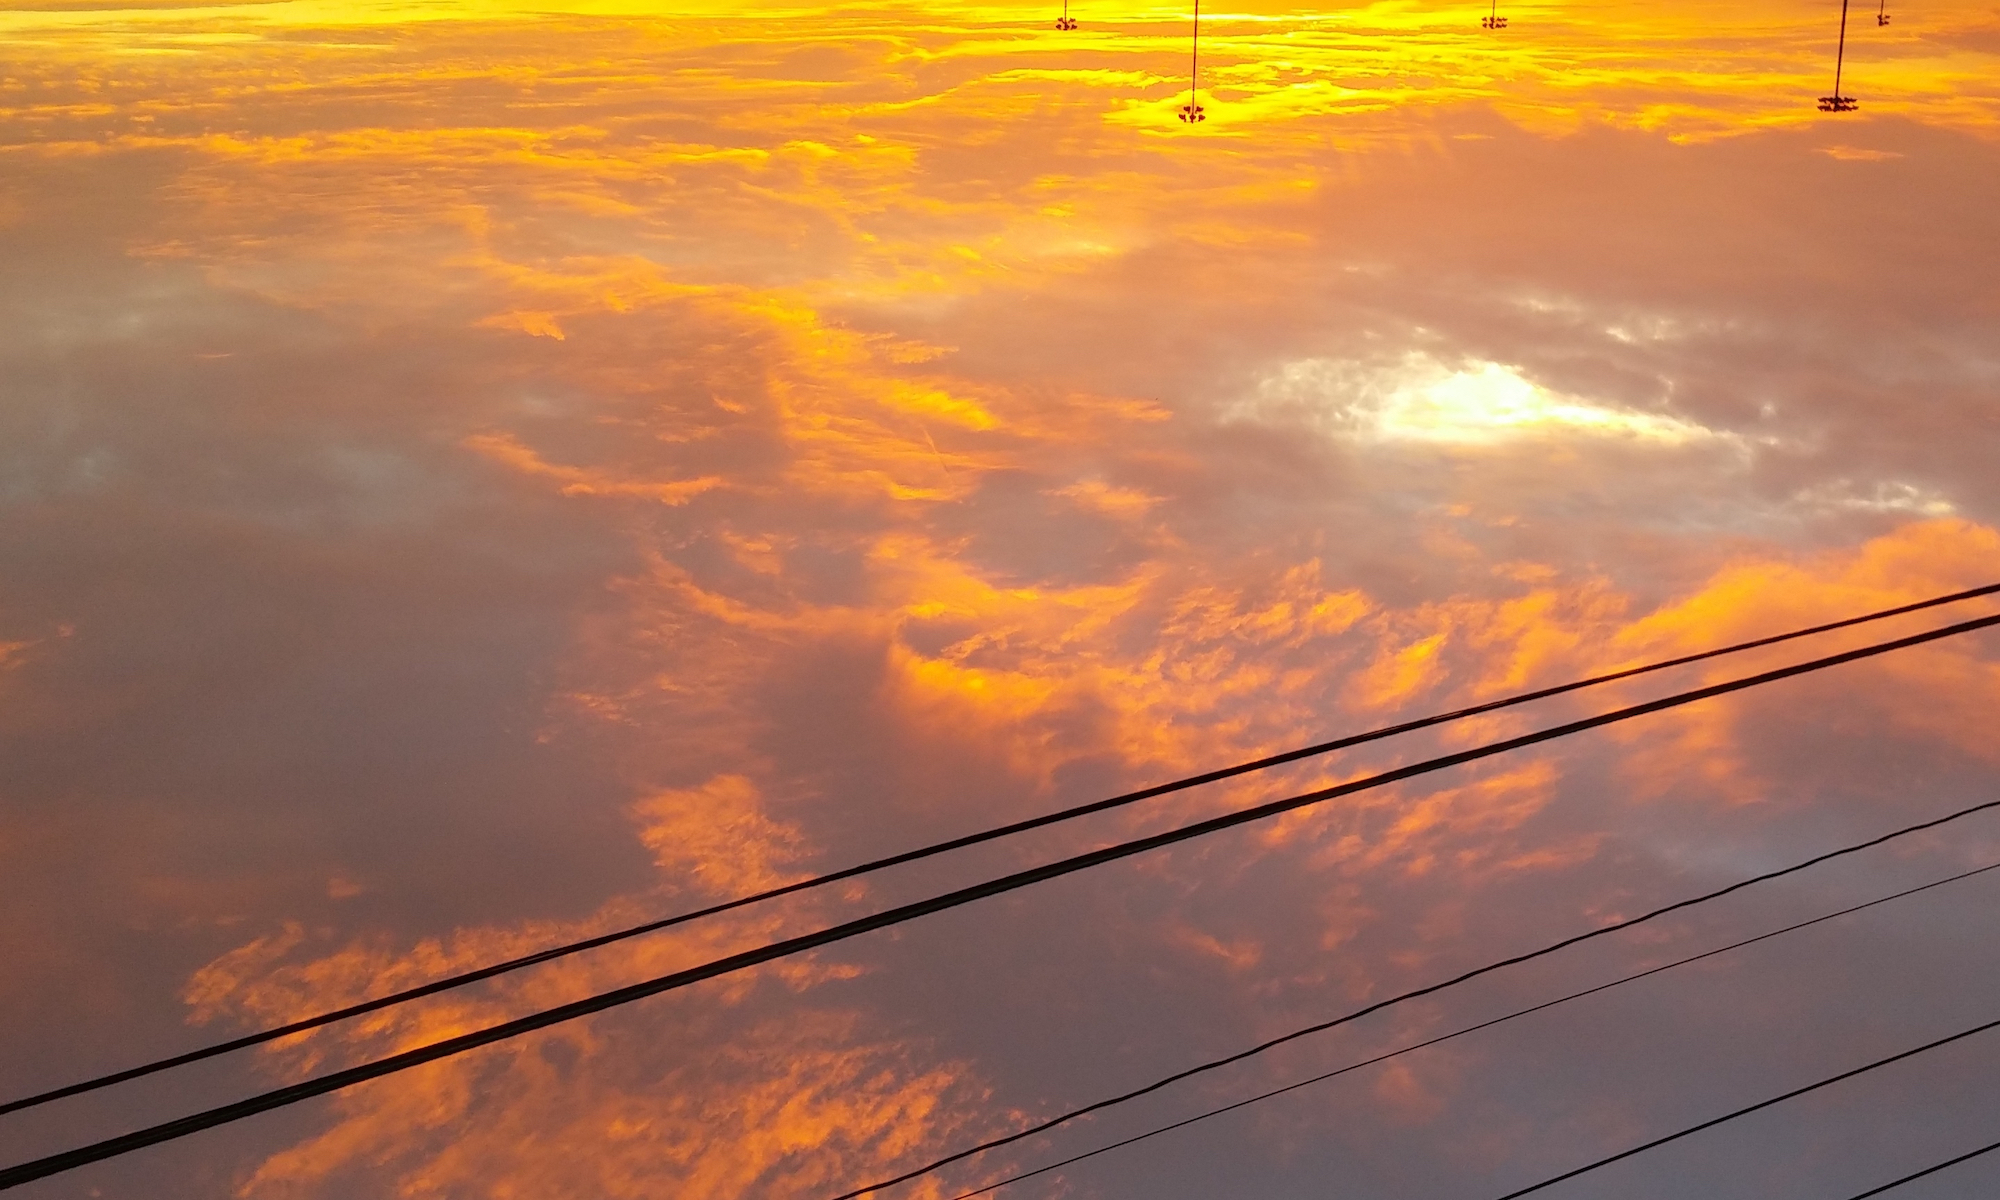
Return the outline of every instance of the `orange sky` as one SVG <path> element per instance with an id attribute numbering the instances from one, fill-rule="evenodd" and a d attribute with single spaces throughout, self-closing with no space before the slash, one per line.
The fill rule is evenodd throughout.
<path id="1" fill-rule="evenodd" d="M 1844 88 L 1861 111 L 1827 117 L 1836 11 L 1825 4 L 1501 4 L 1506 31 L 1481 31 L 1482 5 L 1234 6 L 1203 13 L 1202 126 L 1185 127 L 1188 14 L 1175 7 L 1046 6 L 872 7 L 26 0 L 0 15 L 0 958 L 0 1091 L 21 1094 L 532 949 L 1213 765 L 1566 678 L 2000 580 L 1999 10 L 1963 2 L 1853 12 Z M 1976 636 L 1730 699 L 1189 845 L 646 1003 L 24 1189 L 22 1196 L 823 1199 L 867 1179 L 1406 987 L 1991 794 L 2000 642 Z M 1007 1197 L 1482 1197 L 1983 1016 L 1990 964 L 1973 883 L 1609 1000 L 1363 1073 L 1000 1193 Z M 164 1081 L 0 1120 L 5 1164 L 1074 850 L 1799 656 L 1788 650 L 1320 761 L 647 939 Z M 2000 857 L 2000 829 L 1966 827 L 1318 1041 L 888 1195 L 932 1199 L 1546 995 Z M 1994 1047 L 1977 1047 L 1606 1179 L 1607 1195 L 1834 1197 L 1986 1141 Z M 1987 1195 L 1994 1175 L 1971 1167 L 1932 1195 Z"/>

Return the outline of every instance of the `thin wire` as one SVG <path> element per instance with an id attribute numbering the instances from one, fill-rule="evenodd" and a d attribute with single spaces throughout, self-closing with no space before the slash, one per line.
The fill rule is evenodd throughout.
<path id="1" fill-rule="evenodd" d="M 551 1008 L 71 1150 L 0 1169 L 0 1190 L 191 1134 L 652 996 L 1086 869 L 1330 800 L 1695 702 L 2000 624 L 2000 615 L 1993 615 L 1699 688 L 1219 816 L 1028 869 Z M 1631 925 L 1844 854 L 2000 804 L 1992 801 L 1750 880 L 1484 968 L 1397 999 L 1407 999 Z M 1367 1012 L 1398 1001 L 1379 1002 Z"/>
<path id="2" fill-rule="evenodd" d="M 1171 1123 L 983 1186 L 957 1196 L 952 1200 L 970 1200 L 998 1189 L 1223 1114 L 1407 1054 L 1629 983 L 1747 946 L 2000 868 L 1998 862 L 1885 896 L 1639 972 L 1443 1034 Z"/>
<path id="3" fill-rule="evenodd" d="M 547 949 L 137 1066 L 0 1104 L 0 1116 L 272 1041 L 685 923 L 945 853 L 1273 767 L 1591 687 L 1998 593 L 2000 582 L 1835 621 L 1523 693 L 1276 754 L 970 834 L 673 916 Z"/>
<path id="4" fill-rule="evenodd" d="M 1513 1200 L 1660 1146 L 1868 1072 L 1964 1039 L 2000 1026 L 2000 1020 L 1993 1020 L 1960 1032 L 1849 1070 L 1697 1124 L 1507 1194 L 1497 1200 Z"/>
<path id="5" fill-rule="evenodd" d="M 1846 848 L 1688 900 L 1681 901 L 1628 920 L 1564 939 L 1546 947 L 1471 970 L 1445 981 L 1397 995 L 1320 1024 L 1297 1030 L 1231 1055 L 1182 1070 L 1144 1086 L 1052 1117 L 1028 1128 L 975 1145 L 898 1176 L 841 1194 L 832 1200 L 847 1200 L 925 1175 L 964 1158 L 1027 1138 L 1075 1119 L 1134 1100 L 1194 1076 L 1242 1061 L 1294 1040 L 1343 1025 L 1400 1003 L 1435 993 L 1501 969 L 1551 954 L 1572 945 L 1635 926 L 1672 912 L 1718 898 L 1748 886 L 1802 870 L 1823 861 L 1917 831 L 1914 827 L 1887 835 L 1872 842 Z M 2000 805 L 1998 800 L 1950 815 L 1926 826 L 1953 820 Z"/>
<path id="6" fill-rule="evenodd" d="M 2000 1149 L 2000 1141 L 1988 1145 L 1945 1161 L 1856 1195 L 1848 1200 L 1864 1200 L 1901 1186 L 1905 1184 L 1980 1156 Z"/>

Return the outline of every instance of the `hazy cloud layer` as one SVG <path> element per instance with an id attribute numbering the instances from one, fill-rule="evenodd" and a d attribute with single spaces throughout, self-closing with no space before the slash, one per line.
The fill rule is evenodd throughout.
<path id="1" fill-rule="evenodd" d="M 1075 12 L 1084 29 L 1059 35 L 1041 10 L 639 11 L 280 3 L 13 6 L 0 104 L 0 946 L 6 1092 L 22 1093 L 557 942 L 1263 751 L 2000 578 L 2000 307 L 1993 284 L 1997 26 L 1974 7 L 1916 10 L 1849 31 L 1854 118 L 1822 119 L 1828 15 L 1767 6 L 1518 8 L 1497 37 L 1469 9 L 1224 12 L 1205 28 L 1207 125 L 1181 128 L 1186 23 L 1173 11 Z M 28 1194 L 169 1197 L 818 1197 L 1464 967 L 1994 794 L 2000 643 L 1982 634 L 1309 810 L 652 1001 L 43 1184 Z M 1983 878 L 1423 1052 L 1009 1190 L 1023 1196 L 1482 1196 L 1990 1016 Z M 9 1162 L 1112 839 L 1804 655 L 1784 650 L 1373 747 L 647 939 L 163 1082 L 0 1121 Z M 903 1190 L 932 1198 L 1597 980 L 1992 860 L 2000 837 L 1985 818 L 1324 1036 Z M 1987 1141 L 1994 1046 L 1974 1042 L 1605 1173 L 1618 1196 L 1840 1196 Z M 1993 1173 L 1969 1166 L 1927 1194 L 1983 1196 Z"/>

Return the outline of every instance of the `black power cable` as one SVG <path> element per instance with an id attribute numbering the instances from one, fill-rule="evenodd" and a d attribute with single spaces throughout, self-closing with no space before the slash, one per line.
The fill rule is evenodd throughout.
<path id="1" fill-rule="evenodd" d="M 1840 620 L 1541 689 L 1276 754 L 948 840 L 655 921 L 550 948 L 133 1067 L 0 1104 L 3 1115 L 222 1055 L 649 933 L 907 863 L 1203 785 L 1415 731 L 1612 682 L 2000 592 L 2000 584 L 1992 584 Z"/>
<path id="2" fill-rule="evenodd" d="M 1442 982 L 1394 996 L 1330 1020 L 1279 1036 L 1251 1048 L 1183 1070 L 1136 1089 L 1068 1111 L 1011 1134 L 985 1141 L 894 1177 L 844 1193 L 833 1200 L 848 1200 L 925 1175 L 964 1158 L 1021 1140 L 1081 1117 L 1134 1100 L 1186 1079 L 1256 1056 L 1283 1044 L 1351 1022 L 1391 1006 L 1440 991 L 1503 968 L 1549 955 L 1569 946 L 1636 926 L 1670 913 L 1715 899 L 1746 887 L 1806 869 L 1811 866 L 1999 806 L 2000 801 L 1991 801 L 1860 843 L 1811 858 L 1800 863 L 1739 882 L 1707 894 L 1671 904 L 1630 919 L 1558 941 L 1543 948 L 1474 969 Z"/>
<path id="3" fill-rule="evenodd" d="M 1066 858 L 606 992 L 402 1052 L 123 1135 L 0 1170 L 0 1190 L 201 1131 L 621 1005 L 1093 867 L 1330 800 L 1688 704 L 2000 624 L 2000 615 L 1991 615 L 1679 693 L 1200 821 L 1186 826 Z M 1994 801 L 1747 881 L 1657 911 L 1640 921 L 1732 892 L 1744 886 L 2000 804 Z M 1636 920 L 1577 936 L 1552 947 L 1468 973 L 1468 978 L 1633 924 Z M 1441 989 L 1446 983 L 1412 993 L 1412 997 Z"/>
<path id="4" fill-rule="evenodd" d="M 1921 1178 L 1957 1165 L 1969 1160 L 2000 1149 L 2000 1142 L 1995 1142 L 1858 1194 L 1848 1200 L 1865 1200 Z"/>
<path id="5" fill-rule="evenodd" d="M 1914 887 L 1603 983 L 1406 1046 L 1164 1125 L 1047 1165 L 1016 1174 L 954 1197 L 953 1200 L 970 1200 L 1008 1185 L 1047 1173 L 1272 1098 L 1407 1054 L 1629 983 L 1787 934 L 2000 868 L 1998 862 Z"/>
<path id="6" fill-rule="evenodd" d="M 1694 1125 L 1506 1194 L 1497 1200 L 1513 1200 L 1688 1136 L 1831 1085 L 1973 1036 L 2000 1026 L 2000 1020 L 1994 1020 L 1840 1073 Z"/>

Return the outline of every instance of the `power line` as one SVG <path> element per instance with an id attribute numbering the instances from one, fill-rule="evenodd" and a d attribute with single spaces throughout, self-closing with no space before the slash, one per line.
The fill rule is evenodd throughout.
<path id="1" fill-rule="evenodd" d="M 2000 615 L 1991 615 L 1676 694 L 1237 811 L 1028 869 L 575 1001 L 340 1070 L 151 1127 L 0 1170 L 0 1190 L 255 1115 L 574 1019 L 1062 876 L 1330 800 L 1680 706 L 2000 624 Z M 2000 804 L 1994 801 L 1738 884 L 1648 914 L 1649 919 L 1830 858 Z M 1553 947 L 1466 974 L 1466 978 L 1547 953 L 1556 948 L 1634 924 L 1634 920 L 1575 937 Z M 1446 983 L 1412 993 L 1412 997 L 1441 989 Z"/>
<path id="2" fill-rule="evenodd" d="M 1507 967 L 1540 958 L 1575 944 L 1627 929 L 1679 910 L 1711 901 L 1752 885 L 1806 869 L 1816 864 L 1999 806 L 2000 801 L 1989 801 L 1931 821 L 1823 854 L 1794 865 L 1747 879 L 1706 894 L 1680 901 L 1627 920 L 1566 938 L 1548 946 L 1470 970 L 1450 979 L 1379 1001 L 1331 1020 L 1290 1032 L 1242 1051 L 1188 1068 L 1136 1089 L 1068 1111 L 1011 1134 L 995 1138 L 954 1153 L 897 1176 L 844 1193 L 832 1200 L 848 1200 L 925 1175 L 978 1153 L 1016 1142 L 1080 1117 L 1134 1100 L 1196 1075 L 1239 1062 L 1301 1038 L 1349 1023 L 1397 1004 L 1429 995 Z"/>
<path id="3" fill-rule="evenodd" d="M 1632 974 L 1443 1034 L 1198 1114 L 1067 1158 L 1002 1179 L 956 1196 L 952 1200 L 970 1200 L 1013 1183 L 1019 1182 L 1272 1098 L 1407 1054 L 1629 983 L 1847 915 L 2000 868 L 1998 862 L 1901 891 Z"/>
<path id="4" fill-rule="evenodd" d="M 1832 1076 L 1672 1133 L 1507 1194 L 1497 1200 L 1513 1200 L 1674 1141 L 1868 1072 L 1961 1040 L 2000 1026 L 2000 1020 L 1994 1020 Z"/>
<path id="5" fill-rule="evenodd" d="M 712 905 L 708 907 L 543 950 L 133 1067 L 0 1104 L 0 1115 L 67 1098 L 275 1040 L 703 918 L 1066 821 L 1277 766 L 1595 686 L 1988 595 L 2000 593 L 1999 582 L 1844 619 L 1532 691 L 1283 752 L 970 834 Z"/>
<path id="6" fill-rule="evenodd" d="M 1958 1156 L 1856 1195 L 1848 1200 L 1865 1200 L 1931 1174 L 1938 1172 L 1993 1151 L 2000 1150 L 2000 1141 Z"/>

